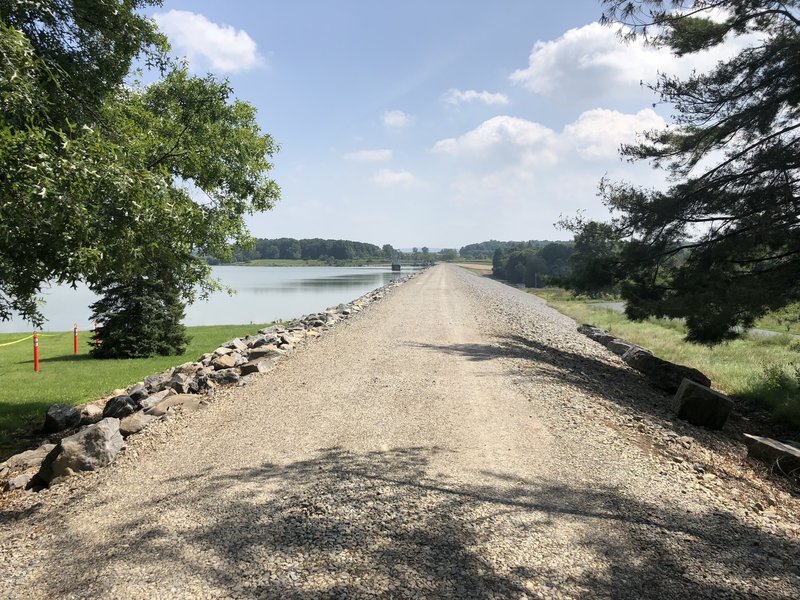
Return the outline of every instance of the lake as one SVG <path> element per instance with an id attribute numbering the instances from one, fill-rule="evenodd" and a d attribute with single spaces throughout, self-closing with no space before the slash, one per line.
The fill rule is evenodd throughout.
<path id="1" fill-rule="evenodd" d="M 390 266 L 383 267 L 268 267 L 218 266 L 212 267 L 213 277 L 220 280 L 223 285 L 237 290 L 233 297 L 223 292 L 214 293 L 207 301 L 198 301 L 187 308 L 184 323 L 190 326 L 253 323 L 259 323 L 289 319 L 348 302 L 399 277 L 414 272 L 413 268 L 403 267 L 402 273 L 392 272 Z M 89 305 L 98 298 L 85 285 L 73 290 L 68 286 L 58 286 L 45 290 L 42 295 L 46 302 L 42 311 L 47 319 L 43 331 L 70 331 L 76 322 L 82 331 L 91 328 Z M 0 333 L 29 332 L 33 328 L 22 319 L 0 322 Z"/>

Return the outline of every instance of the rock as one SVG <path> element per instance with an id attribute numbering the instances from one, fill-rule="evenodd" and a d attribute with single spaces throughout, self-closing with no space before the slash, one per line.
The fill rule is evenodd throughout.
<path id="1" fill-rule="evenodd" d="M 227 355 L 235 351 L 231 348 L 220 346 L 213 353 L 214 356 L 222 356 Z"/>
<path id="2" fill-rule="evenodd" d="M 4 492 L 8 492 L 13 491 L 19 489 L 25 489 L 28 485 L 35 474 L 34 472 L 21 474 L 7 481 L 4 487 Z"/>
<path id="3" fill-rule="evenodd" d="M 624 355 L 628 351 L 634 346 L 620 339 L 614 339 L 609 342 L 606 346 L 608 350 L 620 356 Z"/>
<path id="4" fill-rule="evenodd" d="M 196 392 L 198 391 L 198 384 L 194 374 L 180 373 L 175 372 L 172 377 L 169 386 L 179 394 L 184 394 Z"/>
<path id="5" fill-rule="evenodd" d="M 145 411 L 147 415 L 152 415 L 156 417 L 163 416 L 170 409 L 185 412 L 193 412 L 208 404 L 204 396 L 193 394 L 177 394 L 166 398 L 156 405 Z"/>
<path id="6" fill-rule="evenodd" d="M 198 362 L 187 362 L 189 363 L 184 363 L 175 368 L 173 374 L 173 380 L 176 373 L 188 375 L 193 375 L 204 366 Z"/>
<path id="7" fill-rule="evenodd" d="M 103 417 L 104 406 L 97 403 L 91 403 L 81 407 L 81 425 L 91 424 L 99 422 Z"/>
<path id="8" fill-rule="evenodd" d="M 50 405 L 46 413 L 43 431 L 46 433 L 54 433 L 79 426 L 81 419 L 81 414 L 80 410 L 70 405 L 60 404 Z"/>
<path id="9" fill-rule="evenodd" d="M 251 362 L 257 360 L 267 358 L 277 359 L 285 353 L 274 346 L 270 345 L 253 350 L 249 353 L 248 357 Z"/>
<path id="10" fill-rule="evenodd" d="M 48 485 L 56 478 L 82 471 L 92 471 L 106 466 L 112 462 L 118 453 L 126 445 L 119 430 L 120 423 L 119 419 L 108 417 L 96 424 L 91 425 L 71 436 L 62 439 L 56 447 L 47 455 L 36 477 L 44 483 Z"/>
<path id="11" fill-rule="evenodd" d="M 144 379 L 144 386 L 151 394 L 162 390 L 168 386 L 172 375 L 172 369 L 159 374 L 149 376 Z"/>
<path id="12" fill-rule="evenodd" d="M 631 367 L 647 375 L 656 366 L 664 361 L 656 357 L 648 350 L 635 345 L 622 356 L 622 360 Z"/>
<path id="13" fill-rule="evenodd" d="M 246 344 L 242 340 L 238 338 L 234 338 L 234 339 L 222 345 L 225 347 L 230 348 L 237 351 L 241 353 L 246 351 L 248 348 Z"/>
<path id="14" fill-rule="evenodd" d="M 236 366 L 236 358 L 231 354 L 227 354 L 216 357 L 211 363 L 211 366 L 216 370 L 230 369 Z"/>
<path id="15" fill-rule="evenodd" d="M 140 407 L 146 410 L 157 404 L 165 398 L 171 395 L 175 395 L 176 394 L 175 390 L 171 389 L 166 389 L 151 395 L 140 403 Z"/>
<path id="16" fill-rule="evenodd" d="M 746 444 L 748 451 L 748 456 L 768 464 L 777 472 L 786 475 L 800 475 L 800 449 L 791 444 L 769 438 L 748 434 L 744 434 Z"/>
<path id="17" fill-rule="evenodd" d="M 112 417 L 117 419 L 121 419 L 133 413 L 139 408 L 139 404 L 127 395 L 121 395 L 110 399 L 105 406 L 102 414 L 104 418 Z"/>
<path id="18" fill-rule="evenodd" d="M 673 400 L 673 409 L 679 418 L 698 426 L 702 426 L 712 429 L 722 429 L 733 407 L 733 402 L 726 396 L 707 387 L 685 378 L 681 384 Z"/>
<path id="19" fill-rule="evenodd" d="M 269 371 L 274 365 L 273 361 L 269 359 L 259 359 L 257 360 L 253 360 L 241 366 L 240 370 L 242 376 L 258 373 L 263 373 Z"/>
<path id="20" fill-rule="evenodd" d="M 33 450 L 28 450 L 10 457 L 4 463 L 0 464 L 0 468 L 5 467 L 10 471 L 21 471 L 40 466 L 45 457 L 57 446 L 54 444 L 44 444 Z"/>
<path id="21" fill-rule="evenodd" d="M 679 388 L 684 379 L 688 379 L 705 387 L 709 387 L 711 383 L 710 379 L 697 369 L 664 361 L 652 366 L 647 375 L 651 383 L 657 387 L 671 393 L 675 393 Z"/>
<path id="22" fill-rule="evenodd" d="M 125 437 L 139 432 L 149 425 L 151 421 L 156 420 L 157 417 L 146 413 L 142 410 L 140 410 L 122 419 L 119 426 L 120 433 Z"/>
<path id="23" fill-rule="evenodd" d="M 230 385 L 239 383 L 240 379 L 240 375 L 237 369 L 233 368 L 227 369 L 220 370 L 208 375 L 208 379 L 214 383 L 221 385 Z"/>

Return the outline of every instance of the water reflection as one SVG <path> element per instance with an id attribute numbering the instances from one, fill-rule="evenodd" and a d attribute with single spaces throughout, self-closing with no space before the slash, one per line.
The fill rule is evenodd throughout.
<path id="1" fill-rule="evenodd" d="M 415 269 L 405 267 L 401 273 L 392 272 L 388 266 L 382 267 L 252 267 L 222 266 L 212 267 L 213 276 L 225 286 L 235 289 L 237 293 L 232 296 L 222 292 L 213 294 L 207 301 L 196 303 L 188 307 L 184 322 L 188 325 L 205 325 L 266 322 L 278 319 L 287 319 L 350 301 L 397 278 L 408 274 Z M 47 320 L 45 330 L 54 331 L 70 330 L 75 322 L 82 329 L 88 329 L 91 312 L 88 307 L 98 298 L 84 286 L 73 289 L 67 286 L 57 286 L 45 292 L 46 303 L 43 311 Z M 0 322 L 0 332 L 26 332 L 32 328 L 19 318 L 8 322 Z"/>

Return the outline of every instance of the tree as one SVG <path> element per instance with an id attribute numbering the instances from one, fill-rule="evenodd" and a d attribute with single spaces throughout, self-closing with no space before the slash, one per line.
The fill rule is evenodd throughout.
<path id="1" fill-rule="evenodd" d="M 97 358 L 138 358 L 160 355 L 164 356 L 183 353 L 189 341 L 183 322 L 184 308 L 179 292 L 180 286 L 172 285 L 168 277 L 149 278 L 137 277 L 123 283 L 111 283 L 105 289 L 104 296 L 92 305 L 93 318 L 98 324 L 99 346 L 92 341 L 91 355 Z"/>
<path id="2" fill-rule="evenodd" d="M 43 321 L 34 300 L 44 282 L 73 283 L 84 279 L 99 294 L 118 285 L 167 276 L 182 301 L 191 301 L 199 289 L 202 295 L 215 287 L 203 255 L 231 260 L 230 241 L 246 248 L 250 241 L 244 222 L 245 214 L 270 209 L 279 196 L 279 187 L 266 176 L 277 148 L 272 139 L 260 131 L 252 105 L 234 99 L 229 84 L 212 77 L 191 77 L 184 65 L 168 65 L 163 53 L 167 45 L 150 20 L 138 15 L 135 10 L 158 2 L 130 0 L 121 2 L 51 0 L 37 3 L 10 0 L 0 5 L 0 76 L 2 96 L 0 127 L 0 297 L 0 319 L 8 319 L 13 309 L 38 325 Z M 150 85 L 123 81 L 136 55 L 161 68 L 162 78 Z"/>
<path id="3" fill-rule="evenodd" d="M 589 221 L 581 224 L 574 240 L 574 250 L 569 259 L 572 267 L 571 274 L 566 280 L 566 286 L 576 293 L 597 297 L 603 294 L 614 292 L 617 285 L 619 262 L 622 245 L 613 227 L 609 224 L 593 221 Z"/>
<path id="4" fill-rule="evenodd" d="M 604 0 L 604 21 L 623 24 L 623 33 L 684 55 L 717 46 L 730 37 L 752 34 L 759 40 L 706 73 L 695 73 L 684 79 L 662 74 L 652 88 L 676 111 L 674 127 L 647 133 L 642 143 L 625 146 L 622 154 L 634 160 L 649 160 L 670 174 L 672 185 L 665 191 L 642 189 L 623 183 L 602 181 L 601 194 L 614 216 L 612 223 L 618 238 L 630 240 L 621 256 L 620 273 L 625 273 L 622 289 L 631 318 L 643 318 L 650 315 L 685 318 L 690 340 L 712 344 L 734 336 L 733 325 L 750 326 L 759 316 L 800 299 L 800 201 L 797 196 L 800 161 L 800 4 L 797 0 L 698 0 L 692 1 Z"/>

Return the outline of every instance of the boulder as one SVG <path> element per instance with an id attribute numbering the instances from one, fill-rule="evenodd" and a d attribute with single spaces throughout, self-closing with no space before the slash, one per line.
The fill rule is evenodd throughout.
<path id="1" fill-rule="evenodd" d="M 103 417 L 104 405 L 96 403 L 91 403 L 81 407 L 81 425 L 91 424 L 99 422 Z"/>
<path id="2" fill-rule="evenodd" d="M 679 418 L 698 426 L 702 426 L 712 429 L 722 429 L 733 407 L 733 402 L 726 396 L 709 388 L 689 379 L 684 379 L 681 384 L 673 400 L 673 409 Z"/>
<path id="3" fill-rule="evenodd" d="M 4 487 L 4 492 L 8 492 L 13 491 L 19 489 L 25 489 L 28 485 L 35 474 L 34 472 L 21 474 L 7 481 Z"/>
<path id="4" fill-rule="evenodd" d="M 140 407 L 146 410 L 157 404 L 164 399 L 169 396 L 176 394 L 175 390 L 171 389 L 166 389 L 151 395 L 140 403 Z"/>
<path id="5" fill-rule="evenodd" d="M 658 364 L 654 364 L 647 374 L 651 383 L 657 387 L 671 393 L 675 393 L 681 385 L 684 379 L 688 379 L 704 387 L 709 387 L 711 383 L 710 379 L 697 369 L 664 361 L 662 361 Z"/>
<path id="6" fill-rule="evenodd" d="M 59 443 L 45 458 L 37 475 L 38 479 L 48 485 L 56 478 L 82 471 L 92 471 L 106 466 L 112 462 L 118 453 L 126 445 L 119 430 L 120 423 L 119 419 L 108 417 L 98 423 L 87 427 L 73 435 L 62 439 Z"/>
<path id="7" fill-rule="evenodd" d="M 634 346 L 620 339 L 615 339 L 611 341 L 605 346 L 609 349 L 608 350 L 617 355 L 622 356 Z"/>
<path id="8" fill-rule="evenodd" d="M 149 395 L 147 391 L 143 385 L 136 385 L 128 391 L 128 395 L 139 405 L 143 400 L 147 399 Z"/>
<path id="9" fill-rule="evenodd" d="M 222 345 L 225 347 L 230 348 L 237 351 L 241 353 L 246 351 L 248 348 L 246 344 L 242 340 L 238 338 L 234 338 L 234 339 Z"/>
<path id="10" fill-rule="evenodd" d="M 273 361 L 269 359 L 259 359 L 257 360 L 253 360 L 241 366 L 240 371 L 242 376 L 258 373 L 263 373 L 269 371 L 274 365 Z"/>
<path id="11" fill-rule="evenodd" d="M 39 467 L 45 458 L 56 446 L 55 444 L 44 444 L 33 450 L 30 450 L 14 455 L 7 459 L 4 463 L 0 464 L 0 468 L 8 468 L 9 471 L 23 471 L 35 467 Z"/>
<path id="12" fill-rule="evenodd" d="M 119 426 L 120 433 L 125 437 L 139 432 L 149 425 L 151 421 L 156 420 L 157 416 L 146 414 L 142 409 L 122 419 Z"/>
<path id="13" fill-rule="evenodd" d="M 224 354 L 226 355 L 221 355 L 216 358 L 211 362 L 211 366 L 216 370 L 230 369 L 236 366 L 236 358 L 231 354 Z"/>
<path id="14" fill-rule="evenodd" d="M 103 411 L 103 417 L 106 418 L 110 417 L 118 419 L 121 419 L 131 414 L 139 409 L 139 404 L 127 395 L 122 395 L 111 398 L 107 403 Z"/>
<path id="15" fill-rule="evenodd" d="M 280 350 L 274 345 L 267 345 L 250 351 L 248 357 L 250 361 L 268 358 L 276 359 L 283 356 L 284 352 Z"/>
<path id="16" fill-rule="evenodd" d="M 233 368 L 229 369 L 223 369 L 210 374 L 207 377 L 209 381 L 219 385 L 230 385 L 239 383 L 240 375 L 237 369 Z"/>
<path id="17" fill-rule="evenodd" d="M 43 431 L 46 433 L 54 433 L 79 426 L 81 419 L 81 414 L 80 410 L 70 405 L 60 404 L 50 405 L 46 413 Z"/>
<path id="18" fill-rule="evenodd" d="M 183 394 L 194 393 L 198 391 L 198 383 L 194 375 L 195 374 L 179 373 L 174 373 L 170 381 L 170 388 L 174 390 L 179 394 Z"/>
<path id="19" fill-rule="evenodd" d="M 166 414 L 168 410 L 187 412 L 193 412 L 207 405 L 208 403 L 204 396 L 193 394 L 177 394 L 166 398 L 156 405 L 147 410 L 146 414 L 158 417 Z"/>
<path id="20" fill-rule="evenodd" d="M 791 443 L 749 434 L 744 434 L 746 444 L 748 451 L 748 456 L 768 464 L 780 474 L 800 476 L 800 448 Z"/>
<path id="21" fill-rule="evenodd" d="M 148 376 L 144 380 L 144 386 L 151 394 L 162 390 L 168 387 L 172 374 L 172 370 L 169 370 L 162 373 Z"/>
<path id="22" fill-rule="evenodd" d="M 634 346 L 622 355 L 622 360 L 631 367 L 647 375 L 656 366 L 664 361 L 654 356 L 649 350 L 638 346 Z"/>
<path id="23" fill-rule="evenodd" d="M 222 356 L 227 355 L 235 351 L 231 348 L 220 346 L 213 353 L 214 356 Z"/>

